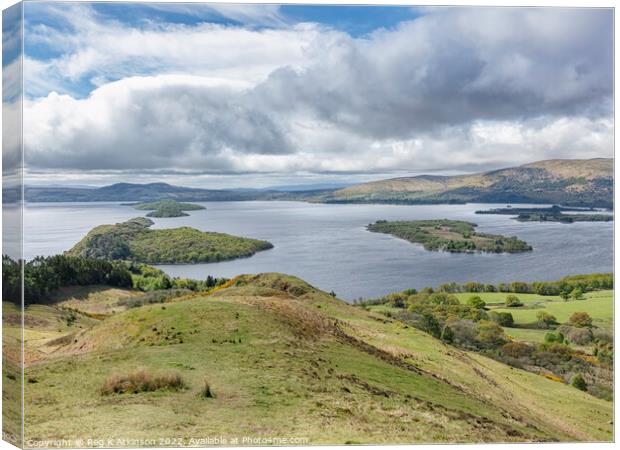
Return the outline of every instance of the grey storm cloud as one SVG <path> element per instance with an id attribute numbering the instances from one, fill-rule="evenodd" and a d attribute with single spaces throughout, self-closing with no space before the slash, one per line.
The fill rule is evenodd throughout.
<path id="1" fill-rule="evenodd" d="M 359 172 L 403 166 L 415 160 L 419 167 L 436 165 L 441 157 L 447 166 L 464 167 L 477 165 L 505 149 L 522 148 L 532 160 L 537 156 L 608 155 L 612 124 L 612 12 L 604 9 L 501 8 L 476 8 L 468 9 L 441 9 L 391 30 L 379 30 L 361 39 L 318 26 L 309 41 L 306 28 L 301 42 L 304 63 L 278 64 L 263 81 L 245 86 L 216 86 L 177 74 L 125 79 L 103 85 L 84 100 L 54 93 L 27 102 L 25 124 L 28 165 L 39 168 L 108 169 L 197 169 L 216 172 L 283 170 L 347 170 Z M 561 135 L 572 128 L 598 136 L 572 148 Z M 360 155 L 356 161 L 344 162 L 337 158 L 354 153 Z M 489 123 L 490 131 L 479 134 L 479 123 Z M 281 39 L 292 39 L 290 29 Z"/>
<path id="2" fill-rule="evenodd" d="M 355 40 L 345 35 L 338 35 L 318 44 L 308 53 L 315 63 L 302 72 L 287 68 L 275 71 L 267 82 L 257 88 L 264 99 L 277 109 L 308 108 L 321 119 L 376 138 L 407 137 L 446 126 L 461 125 L 477 120 L 519 120 L 543 116 L 582 115 L 597 116 L 610 114 L 613 84 L 612 59 L 612 20 L 608 10 L 497 9 L 448 11 L 407 23 L 395 30 L 377 32 L 367 40 Z"/>

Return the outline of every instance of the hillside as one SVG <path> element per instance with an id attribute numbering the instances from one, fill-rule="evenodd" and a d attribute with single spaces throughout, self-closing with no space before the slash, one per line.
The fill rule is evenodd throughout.
<path id="1" fill-rule="evenodd" d="M 552 203 L 556 204 L 611 207 L 613 203 L 613 159 L 593 159 L 591 160 L 553 160 L 537 162 L 516 167 L 469 175 L 453 176 L 431 176 L 425 175 L 384 180 L 361 184 L 338 190 L 324 197 L 324 201 L 330 202 L 379 203 L 408 203 L 517 202 Z"/>
<path id="2" fill-rule="evenodd" d="M 204 232 L 188 227 L 168 229 L 149 229 L 154 222 L 146 218 L 135 218 L 128 221 L 113 225 L 102 225 L 94 228 L 79 242 L 65 254 L 69 256 L 78 256 L 88 258 L 100 258 L 114 260 L 128 260 L 154 264 L 160 263 L 164 264 L 214 262 L 252 256 L 256 252 L 273 248 L 272 244 L 265 241 L 234 236 L 224 233 Z"/>
<path id="3" fill-rule="evenodd" d="M 344 303 L 294 277 L 279 274 L 243 275 L 209 294 L 193 294 L 164 303 L 119 311 L 89 326 L 90 320 L 75 319 L 74 325 L 58 328 L 56 307 L 36 305 L 37 321 L 26 320 L 28 330 L 33 330 L 49 316 L 50 339 L 47 353 L 40 350 L 41 341 L 26 370 L 26 438 L 55 439 L 61 429 L 65 439 L 81 437 L 85 428 L 96 437 L 150 439 L 173 436 L 184 440 L 174 445 L 201 445 L 190 438 L 201 436 L 250 436 L 260 440 L 275 437 L 303 437 L 305 444 L 526 441 L 611 441 L 613 405 L 573 388 L 448 345 L 398 321 Z M 109 297 L 81 295 L 85 302 L 110 302 Z M 68 338 L 59 340 L 58 333 L 64 330 Z M 133 392 L 120 393 L 129 386 L 136 386 Z M 26 340 L 26 352 L 30 353 L 30 340 Z M 4 383 L 16 382 L 7 376 Z"/>

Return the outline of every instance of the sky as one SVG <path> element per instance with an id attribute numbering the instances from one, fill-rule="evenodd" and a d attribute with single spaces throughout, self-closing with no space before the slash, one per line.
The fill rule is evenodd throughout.
<path id="1" fill-rule="evenodd" d="M 455 174 L 495 169 L 544 159 L 613 157 L 613 14 L 611 9 L 531 8 L 434 8 L 329 6 L 25 2 L 24 19 L 24 143 L 28 183 L 98 185 L 122 181 L 146 182 L 157 181 L 210 188 L 245 187 L 318 183 L 349 183 L 421 173 Z"/>

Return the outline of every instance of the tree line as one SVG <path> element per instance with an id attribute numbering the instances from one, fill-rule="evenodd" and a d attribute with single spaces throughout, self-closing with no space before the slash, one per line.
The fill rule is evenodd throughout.
<path id="1" fill-rule="evenodd" d="M 194 280 L 182 278 L 171 278 L 162 271 L 147 265 L 121 261 L 109 261 L 104 259 L 62 255 L 44 257 L 40 256 L 26 262 L 22 260 L 16 261 L 4 254 L 2 260 L 3 273 L 2 292 L 4 301 L 9 301 L 21 305 L 22 284 L 21 277 L 23 268 L 24 304 L 48 303 L 53 292 L 63 287 L 75 286 L 100 285 L 138 289 L 146 292 L 165 289 L 188 289 L 194 291 L 205 291 L 225 283 L 227 279 L 209 276 L 204 280 Z"/>
<path id="2" fill-rule="evenodd" d="M 525 282 L 517 281 L 508 283 L 488 284 L 477 282 L 468 282 L 460 284 L 456 283 L 448 283 L 440 285 L 436 290 L 440 292 L 452 293 L 469 292 L 481 293 L 483 292 L 528 293 L 551 296 L 562 295 L 570 295 L 575 289 L 579 290 L 583 293 L 598 290 L 613 289 L 614 281 L 612 273 L 602 273 L 600 274 L 592 274 L 569 276 L 563 278 L 557 281 L 547 281 Z"/>

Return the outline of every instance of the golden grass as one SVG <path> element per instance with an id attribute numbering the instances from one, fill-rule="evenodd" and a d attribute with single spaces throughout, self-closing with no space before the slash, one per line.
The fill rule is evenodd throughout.
<path id="1" fill-rule="evenodd" d="M 129 374 L 113 374 L 106 380 L 100 390 L 100 395 L 107 395 L 127 393 L 134 393 L 149 392 L 161 390 L 167 390 L 178 391 L 183 389 L 187 386 L 179 373 L 173 373 L 157 376 L 153 376 L 144 369 L 139 370 Z"/>

